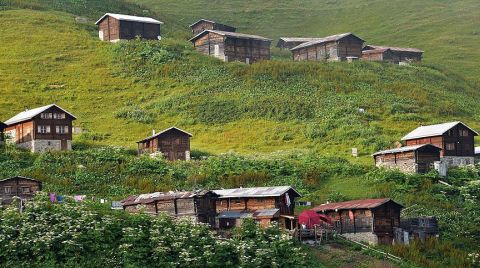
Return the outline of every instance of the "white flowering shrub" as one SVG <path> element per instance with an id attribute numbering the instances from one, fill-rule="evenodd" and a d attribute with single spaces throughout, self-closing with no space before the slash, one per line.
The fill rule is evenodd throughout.
<path id="1" fill-rule="evenodd" d="M 12 207 L 0 211 L 0 267 L 41 267 L 60 266 L 83 267 L 251 267 L 305 267 L 305 257 L 297 246 L 274 225 L 264 231 L 248 220 L 243 227 L 237 230 L 233 239 L 219 239 L 207 226 L 186 220 L 178 220 L 165 215 L 154 217 L 147 215 L 133 215 L 122 212 L 114 212 L 98 204 L 88 202 L 78 203 L 68 199 L 60 204 L 52 204 L 44 193 L 39 195 L 35 202 L 29 203 L 25 211 L 21 213 Z"/>

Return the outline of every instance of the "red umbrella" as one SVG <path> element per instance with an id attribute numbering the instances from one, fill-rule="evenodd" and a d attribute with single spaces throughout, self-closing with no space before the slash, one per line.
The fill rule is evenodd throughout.
<path id="1" fill-rule="evenodd" d="M 321 221 L 320 215 L 315 212 L 316 211 L 310 210 L 305 210 L 299 214 L 298 221 L 300 225 L 305 225 L 307 229 L 311 229 L 315 228 L 312 226 L 316 225 L 320 225 Z"/>

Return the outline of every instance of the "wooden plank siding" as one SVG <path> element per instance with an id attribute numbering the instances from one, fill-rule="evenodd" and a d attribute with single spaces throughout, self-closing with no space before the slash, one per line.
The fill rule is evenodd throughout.
<path id="1" fill-rule="evenodd" d="M 362 58 L 362 51 L 363 41 L 358 39 L 354 36 L 347 36 L 341 39 L 332 41 L 328 41 L 314 44 L 301 48 L 292 50 L 292 56 L 294 61 L 302 61 L 306 60 L 311 61 L 346 61 L 348 57 Z"/>
<path id="2" fill-rule="evenodd" d="M 152 137 L 143 140 L 138 142 L 138 154 L 150 154 L 161 153 L 166 159 L 171 161 L 182 160 L 190 160 L 190 134 L 179 130 L 175 128 L 173 128 Z"/>
<path id="3" fill-rule="evenodd" d="M 14 197 L 18 197 L 24 200 L 29 200 L 34 197 L 35 193 L 42 190 L 42 182 L 22 177 L 13 177 L 13 178 L 2 180 L 0 180 L 0 198 L 1 204 L 6 205 L 10 204 Z"/>

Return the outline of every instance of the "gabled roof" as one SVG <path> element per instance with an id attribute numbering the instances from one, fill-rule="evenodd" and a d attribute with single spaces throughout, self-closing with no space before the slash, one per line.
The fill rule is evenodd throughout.
<path id="1" fill-rule="evenodd" d="M 246 34 L 234 32 L 221 31 L 217 30 L 212 30 L 206 29 L 189 40 L 189 41 L 193 41 L 197 39 L 205 34 L 209 33 L 213 33 L 228 37 L 230 37 L 242 39 L 248 39 L 264 41 L 272 41 L 272 40 L 261 36 Z"/>
<path id="2" fill-rule="evenodd" d="M 22 179 L 32 181 L 37 182 L 41 184 L 42 182 L 38 180 L 26 177 L 20 176 L 16 176 L 14 177 L 3 179 L 1 179 L 0 182 L 4 182 L 6 181 L 18 179 Z"/>
<path id="3" fill-rule="evenodd" d="M 156 24 L 163 24 L 163 22 L 159 21 L 149 17 L 143 17 L 127 15 L 110 13 L 105 13 L 96 23 L 94 23 L 98 25 L 102 20 L 108 16 L 110 16 L 118 20 L 127 21 L 141 22 L 145 23 Z"/>
<path id="4" fill-rule="evenodd" d="M 415 151 L 422 148 L 426 147 L 430 147 L 439 151 L 442 150 L 441 148 L 431 144 L 422 144 L 420 145 L 416 145 L 408 146 L 397 148 L 386 150 L 380 151 L 373 154 L 373 156 L 380 155 L 398 153 L 411 151 Z"/>
<path id="5" fill-rule="evenodd" d="M 145 194 L 141 194 L 137 196 L 130 196 L 120 202 L 125 206 L 141 204 L 146 204 L 151 203 L 157 201 L 165 201 L 177 199 L 184 199 L 193 198 L 198 196 L 202 196 L 212 191 L 196 190 L 198 191 L 190 191 L 172 192 L 174 191 L 166 192 L 158 192 Z"/>
<path id="6" fill-rule="evenodd" d="M 382 198 L 380 199 L 373 199 L 355 200 L 343 202 L 335 203 L 323 204 L 319 206 L 312 208 L 313 211 L 319 212 L 337 210 L 363 209 L 371 209 L 376 208 L 380 206 L 389 202 L 392 202 L 398 206 L 403 207 L 403 206 L 388 198 Z"/>
<path id="7" fill-rule="evenodd" d="M 469 127 L 463 123 L 459 121 L 454 121 L 456 122 L 451 122 L 439 124 L 424 126 L 419 127 L 414 130 L 403 137 L 401 140 L 408 140 L 427 137 L 440 136 L 459 124 L 461 124 L 470 130 L 477 136 L 478 134 L 477 132 Z"/>
<path id="8" fill-rule="evenodd" d="M 193 136 L 192 134 L 181 129 L 176 127 L 170 127 L 155 134 L 142 140 L 137 142 L 138 143 L 144 142 L 155 138 L 167 132 L 172 130 L 176 130 L 184 133 L 191 137 Z"/>
<path id="9" fill-rule="evenodd" d="M 395 51 L 402 52 L 411 52 L 421 53 L 425 52 L 421 50 L 416 48 L 409 48 L 397 47 L 385 46 L 371 45 L 367 45 L 364 49 L 364 51 L 373 50 L 378 50 L 378 49 Z M 372 49 L 369 49 L 370 48 Z"/>
<path id="10" fill-rule="evenodd" d="M 368 54 L 383 53 L 388 51 L 392 51 L 389 49 L 370 49 L 368 50 L 364 50 L 363 49 L 362 54 Z"/>
<path id="11" fill-rule="evenodd" d="M 201 19 L 197 21 L 190 25 L 188 26 L 191 28 L 196 25 L 202 22 L 206 22 L 218 25 L 227 27 L 235 29 L 237 28 L 235 27 L 221 23 L 220 23 L 210 20 L 205 19 Z"/>
<path id="12" fill-rule="evenodd" d="M 315 41 L 323 38 L 319 38 L 303 37 L 280 37 L 279 40 L 286 42 L 306 42 Z"/>
<path id="13" fill-rule="evenodd" d="M 316 40 L 308 41 L 310 42 L 303 43 L 291 49 L 292 51 L 295 50 L 306 47 L 309 47 L 313 45 L 320 44 L 328 42 L 336 41 L 340 40 L 349 36 L 353 36 L 353 37 L 358 39 L 362 41 L 362 42 L 366 41 L 352 33 L 348 32 L 350 33 L 345 33 L 334 35 L 329 36 L 321 38 L 317 38 Z"/>
<path id="14" fill-rule="evenodd" d="M 301 196 L 293 187 L 289 186 L 278 186 L 276 187 L 264 187 L 242 188 L 227 189 L 217 190 L 212 190 L 215 194 L 219 195 L 219 198 L 233 198 L 254 197 L 271 197 L 280 196 L 292 189 L 297 196 Z"/>
<path id="15" fill-rule="evenodd" d="M 29 120 L 43 112 L 53 107 L 56 107 L 61 110 L 75 119 L 77 118 L 72 114 L 59 106 L 55 104 L 51 104 L 49 105 L 29 110 L 27 110 L 18 114 L 11 118 L 6 121 L 5 122 L 6 125 L 10 125 L 22 122 L 28 120 Z"/>

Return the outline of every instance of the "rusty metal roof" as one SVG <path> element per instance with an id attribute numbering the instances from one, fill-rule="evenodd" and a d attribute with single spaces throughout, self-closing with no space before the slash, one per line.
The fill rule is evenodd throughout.
<path id="1" fill-rule="evenodd" d="M 405 47 L 407 48 L 401 47 L 384 46 L 370 45 L 369 45 L 365 47 L 367 48 L 370 47 L 374 50 L 382 49 L 385 50 L 390 50 L 400 52 L 409 52 L 422 53 L 425 52 L 421 50 L 416 48 L 411 48 Z M 368 49 L 364 51 L 369 51 Z"/>
<path id="2" fill-rule="evenodd" d="M 469 127 L 465 124 L 459 121 L 454 121 L 456 122 L 451 122 L 439 124 L 425 126 L 421 126 L 417 128 L 403 137 L 402 140 L 408 140 L 427 137 L 441 136 L 449 130 L 458 125 L 458 124 L 462 124 L 462 125 L 470 130 L 477 136 L 478 134 L 476 131 Z"/>
<path id="3" fill-rule="evenodd" d="M 141 204 L 146 204 L 151 203 L 157 201 L 165 201 L 177 199 L 186 199 L 204 195 L 211 191 L 196 190 L 198 191 L 192 191 L 172 192 L 174 191 L 166 192 L 159 192 L 137 195 L 139 196 L 130 196 L 120 202 L 125 206 Z"/>
<path id="4" fill-rule="evenodd" d="M 231 32 L 207 29 L 190 39 L 190 41 L 193 41 L 197 39 L 207 33 L 212 32 L 210 33 L 215 33 L 223 36 L 232 37 L 242 39 L 250 39 L 255 40 L 266 41 L 271 42 L 272 40 L 261 36 L 248 34 L 239 33 L 235 32 Z"/>
<path id="5" fill-rule="evenodd" d="M 110 16 L 118 20 L 125 21 L 130 21 L 146 23 L 155 24 L 163 24 L 163 22 L 159 21 L 149 17 L 143 17 L 127 15 L 121 14 L 107 13 L 103 15 L 95 24 L 99 24 L 105 17 Z"/>
<path id="6" fill-rule="evenodd" d="M 426 147 L 430 147 L 440 150 L 438 151 L 442 150 L 441 148 L 431 144 L 422 144 L 420 145 L 415 145 L 402 147 L 386 150 L 380 151 L 373 154 L 372 156 L 397 153 L 412 151 L 415 151 L 421 148 Z"/>
<path id="7" fill-rule="evenodd" d="M 38 108 L 27 110 L 24 111 L 18 114 L 4 122 L 6 125 L 10 125 L 22 122 L 28 120 L 29 120 L 43 112 L 53 107 L 56 107 L 72 117 L 73 119 L 77 119 L 76 118 L 75 116 L 59 106 L 55 104 L 52 104 L 44 106 Z"/>
<path id="8" fill-rule="evenodd" d="M 289 190 L 293 190 L 297 196 L 301 196 L 293 187 L 289 186 L 279 186 L 275 187 L 265 187 L 243 188 L 226 189 L 218 190 L 213 190 L 213 192 L 220 196 L 218 198 L 232 198 L 253 197 L 265 197 L 280 196 L 289 191 Z"/>
<path id="9" fill-rule="evenodd" d="M 362 209 L 372 209 L 380 206 L 388 202 L 392 202 L 402 207 L 404 207 L 403 206 L 388 198 L 382 198 L 380 199 L 373 199 L 355 200 L 343 202 L 335 203 L 323 204 L 319 206 L 312 208 L 313 211 L 319 212 L 335 210 L 339 210 Z"/>
<path id="10" fill-rule="evenodd" d="M 187 135 L 191 137 L 193 136 L 192 134 L 179 128 L 175 127 L 170 127 L 170 128 L 163 130 L 156 134 L 146 138 L 142 140 L 137 142 L 137 143 L 141 143 L 155 138 L 167 132 L 172 130 L 176 130 L 186 134 Z"/>
<path id="11" fill-rule="evenodd" d="M 266 217 L 271 218 L 278 217 L 280 213 L 280 210 L 278 209 L 262 209 L 260 210 L 256 210 L 253 214 L 254 217 Z"/>
<path id="12" fill-rule="evenodd" d="M 316 40 L 311 41 L 304 43 L 301 44 L 291 49 L 292 51 L 295 50 L 302 48 L 309 47 L 313 45 L 321 44 L 327 42 L 337 41 L 342 39 L 348 36 L 352 36 L 364 42 L 365 41 L 361 38 L 352 33 L 348 32 L 349 33 L 345 33 L 333 35 L 321 38 L 316 38 Z"/>

